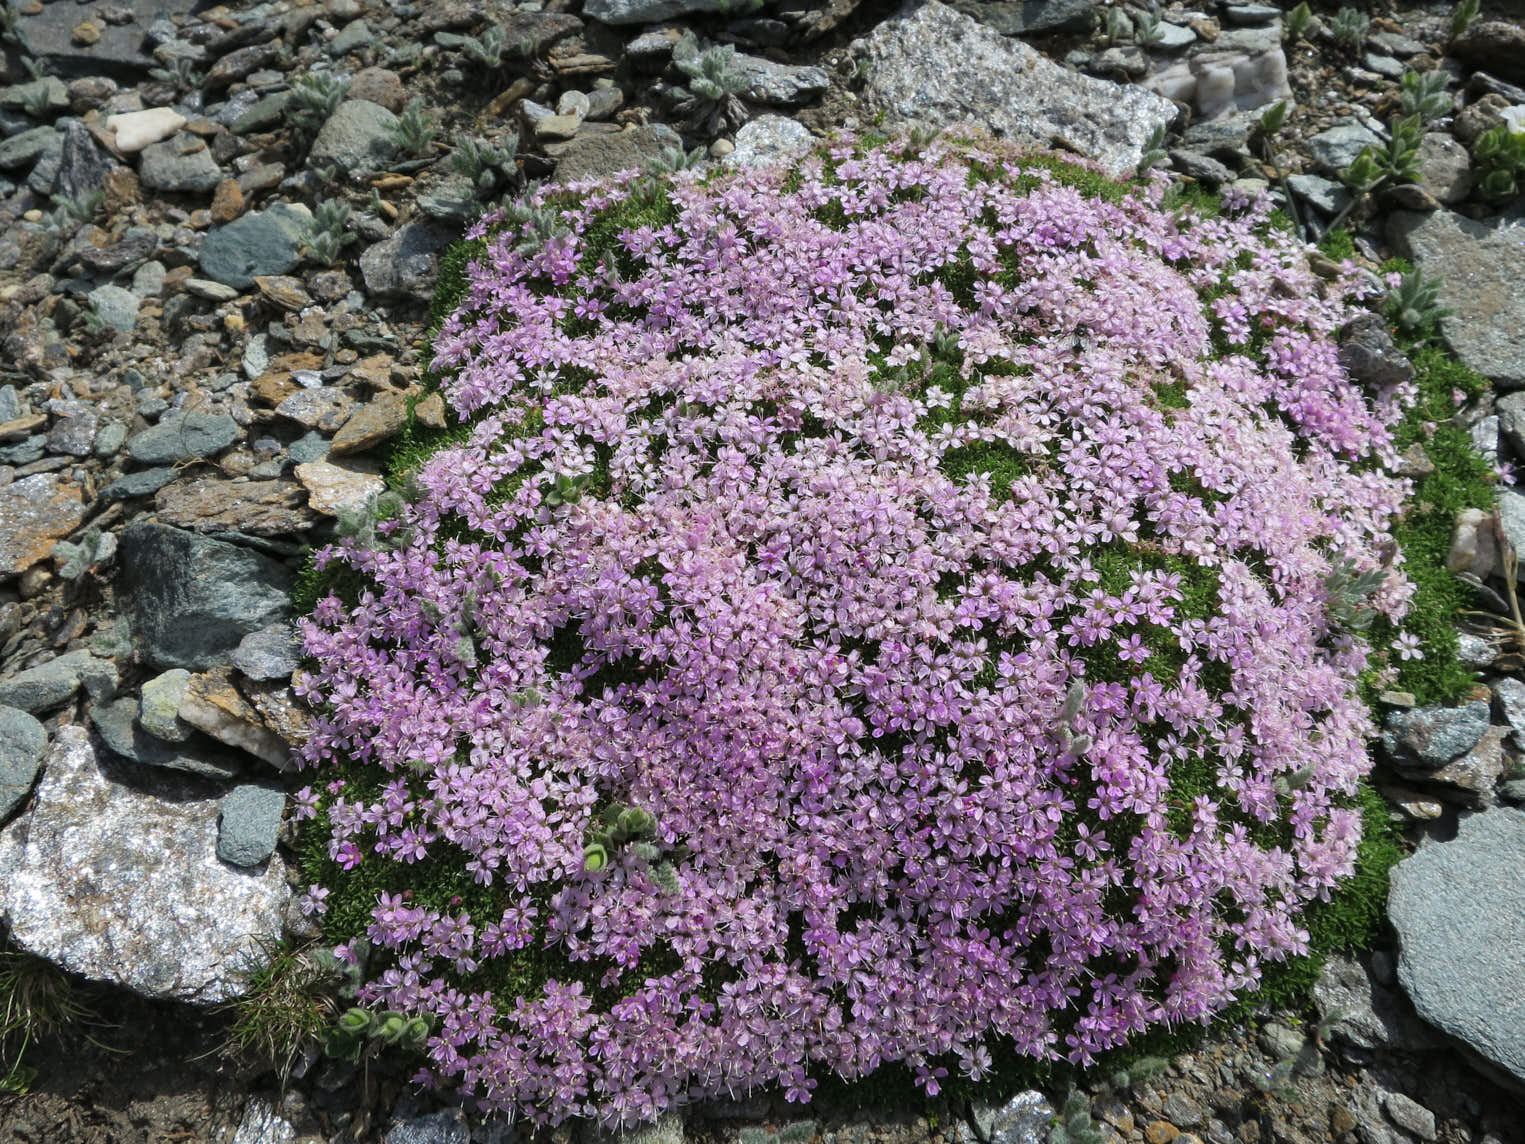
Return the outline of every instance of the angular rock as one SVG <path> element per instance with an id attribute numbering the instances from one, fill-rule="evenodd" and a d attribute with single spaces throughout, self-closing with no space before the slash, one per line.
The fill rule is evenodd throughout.
<path id="1" fill-rule="evenodd" d="M 991 1144 L 1041 1144 L 1048 1139 L 1048 1130 L 1056 1113 L 1042 1093 L 1035 1090 L 1025 1090 L 1018 1093 L 998 1108 L 978 1101 L 973 1104 L 971 1111 L 981 1134 L 977 1137 L 967 1124 L 960 1122 L 958 1126 L 960 1144 L 975 1144 L 976 1140 L 987 1141 Z"/>
<path id="2" fill-rule="evenodd" d="M 339 466 L 323 460 L 296 465 L 293 472 L 308 492 L 310 505 L 315 511 L 331 517 L 361 509 L 370 500 L 384 491 L 385 483 L 373 466 L 363 466 L 357 463 Z"/>
<path id="3" fill-rule="evenodd" d="M 397 117 L 383 106 L 364 100 L 350 99 L 340 104 L 320 130 L 309 151 L 309 164 L 325 160 L 333 162 L 343 172 L 352 177 L 359 177 L 385 168 L 396 153 L 398 147 L 392 133 L 398 122 Z"/>
<path id="4" fill-rule="evenodd" d="M 935 0 L 914 0 L 851 47 L 857 59 L 871 66 L 863 97 L 869 106 L 883 111 L 891 127 L 973 122 L 1013 142 L 1049 147 L 1058 143 L 1093 160 L 1114 176 L 1135 170 L 1151 133 L 1177 118 L 1176 107 L 1160 95 L 1066 71 L 1023 42 L 1009 39 Z"/>
<path id="5" fill-rule="evenodd" d="M 783 64 L 761 57 L 737 53 L 734 60 L 734 68 L 750 78 L 752 84 L 742 93 L 744 98 L 759 103 L 779 105 L 794 105 L 806 102 L 827 90 L 831 80 L 824 68 Z"/>
<path id="6" fill-rule="evenodd" d="M 152 495 L 176 478 L 177 470 L 171 467 L 158 467 L 128 474 L 112 482 L 100 490 L 99 496 L 103 501 L 123 500 Z"/>
<path id="7" fill-rule="evenodd" d="M 1382 144 L 1377 135 L 1363 126 L 1348 121 L 1308 138 L 1307 147 L 1312 157 L 1324 170 L 1336 176 L 1356 160 L 1360 153 L 1368 146 L 1378 147 Z"/>
<path id="8" fill-rule="evenodd" d="M 1497 707 L 1514 734 L 1516 743 L 1525 746 L 1525 683 L 1511 677 L 1506 677 L 1495 682 L 1492 688 Z"/>
<path id="9" fill-rule="evenodd" d="M 296 391 L 277 405 L 275 412 L 307 428 L 317 429 L 331 433 L 339 429 L 350 416 L 354 402 L 353 395 L 341 389 L 320 386 Z"/>
<path id="10" fill-rule="evenodd" d="M 1525 1082 L 1525 878 L 1525 814 L 1515 809 L 1497 809 L 1461 818 L 1456 838 L 1447 842 L 1428 840 L 1393 869 L 1388 912 L 1399 939 L 1399 979 L 1422 1019 L 1464 1043 L 1517 1082 Z"/>
<path id="11" fill-rule="evenodd" d="M 1466 364 L 1504 389 L 1525 388 L 1525 292 L 1517 287 L 1525 277 L 1525 248 L 1510 229 L 1494 229 L 1447 210 L 1422 213 L 1399 212 L 1390 216 L 1386 232 L 1400 255 L 1411 259 L 1427 279 L 1440 278 L 1438 302 L 1453 311 L 1439 321 L 1442 335 L 1453 352 Z"/>
<path id="12" fill-rule="evenodd" d="M 1480 809 L 1491 804 L 1496 783 L 1509 765 L 1502 743 L 1509 730 L 1503 727 L 1489 726 L 1475 747 L 1438 768 L 1398 766 L 1399 773 L 1408 779 L 1421 781 L 1443 799 L 1474 809 Z"/>
<path id="13" fill-rule="evenodd" d="M 1453 205 L 1466 199 L 1472 189 L 1473 181 L 1468 150 L 1447 132 L 1431 131 L 1422 136 L 1419 151 L 1419 173 L 1418 186 L 1444 205 Z"/>
<path id="14" fill-rule="evenodd" d="M 98 144 L 88 128 L 79 120 L 71 120 L 66 126 L 56 183 L 56 193 L 68 201 L 83 202 L 91 195 L 103 189 L 110 173 L 119 166 Z"/>
<path id="15" fill-rule="evenodd" d="M 774 115 L 764 115 L 756 118 L 741 127 L 735 138 L 735 148 L 724 160 L 727 164 L 737 166 L 767 165 L 783 161 L 812 145 L 814 138 L 805 126 L 792 118 Z"/>
<path id="16" fill-rule="evenodd" d="M 155 505 L 160 523 L 198 532 L 233 531 L 253 536 L 274 537 L 300 534 L 317 522 L 317 517 L 305 506 L 302 486 L 289 480 L 204 480 L 172 484 L 157 494 Z"/>
<path id="17" fill-rule="evenodd" d="M 99 690 L 114 690 L 116 683 L 116 669 L 110 662 L 98 659 L 86 649 L 67 653 L 55 659 L 0 680 L 0 704 L 35 714 L 51 711 L 72 699 L 86 681 L 95 681 Z"/>
<path id="18" fill-rule="evenodd" d="M 1436 1121 L 1434 1113 L 1403 1093 L 1393 1092 L 1387 1094 L 1384 1100 L 1384 1108 L 1390 1120 L 1396 1125 L 1422 1141 L 1432 1141 L 1437 1138 Z"/>
<path id="19" fill-rule="evenodd" d="M 271 862 L 262 872 L 231 868 L 216 859 L 218 800 L 172 779 L 147 792 L 121 785 L 96 759 L 84 727 L 61 727 L 48 757 L 33 810 L 0 836 L 0 913 L 17 945 L 85 978 L 121 985 L 149 998 L 212 1004 L 235 997 L 245 989 L 258 952 L 252 938 L 279 938 L 289 893 L 281 862 Z"/>
<path id="20" fill-rule="evenodd" d="M 1363 314 L 1347 323 L 1340 331 L 1339 361 L 1352 379 L 1376 388 L 1398 385 L 1411 381 L 1415 375 L 1412 363 L 1395 345 L 1384 318 L 1376 314 Z"/>
<path id="21" fill-rule="evenodd" d="M 42 126 L 23 131 L 0 141 L 0 170 L 12 170 L 34 163 L 59 137 L 57 130 L 50 126 Z"/>
<path id="22" fill-rule="evenodd" d="M 183 132 L 171 138 L 145 147 L 140 155 L 139 176 L 144 186 L 156 190 L 179 193 L 196 193 L 210 191 L 216 187 L 224 175 L 204 141 L 196 136 Z"/>
<path id="23" fill-rule="evenodd" d="M 1475 701 L 1459 707 L 1426 707 L 1388 713 L 1382 737 L 1383 747 L 1397 764 L 1411 769 L 1435 770 L 1473 749 L 1479 742 L 1490 725 L 1490 708 L 1487 702 Z"/>
<path id="24" fill-rule="evenodd" d="M 1347 956 L 1335 954 L 1327 960 L 1313 988 L 1313 998 L 1322 1022 L 1328 1022 L 1333 1036 L 1362 1049 L 1388 1048 L 1398 1050 L 1414 1050 L 1428 1047 L 1435 1037 L 1413 1014 L 1399 993 L 1376 980 L 1361 963 Z"/>
<path id="25" fill-rule="evenodd" d="M 1467 573 L 1484 580 L 1493 575 L 1499 564 L 1499 554 L 1491 514 L 1479 509 L 1469 508 L 1459 511 L 1455 525 L 1451 546 L 1446 562 L 1447 570 L 1456 573 Z"/>
<path id="26" fill-rule="evenodd" d="M 1256 109 L 1279 100 L 1292 100 L 1285 55 L 1278 44 L 1272 43 L 1262 48 L 1239 51 L 1215 50 L 1202 53 L 1170 65 L 1141 82 L 1141 86 L 1168 99 L 1190 104 L 1196 108 L 1200 121 L 1207 121 Z M 1187 135 L 1186 143 L 1199 148 L 1201 143 Z M 1207 125 L 1198 121 L 1192 126 L 1199 129 Z"/>
<path id="27" fill-rule="evenodd" d="M 950 6 L 1008 36 L 1014 36 L 1065 32 L 1084 33 L 1090 30 L 1095 21 L 1093 0 L 953 0 Z"/>
<path id="28" fill-rule="evenodd" d="M 429 221 L 406 224 L 384 241 L 371 246 L 360 256 L 360 266 L 367 292 L 381 297 L 404 296 L 426 299 L 430 296 L 437 276 L 440 252 L 456 239 L 454 233 Z"/>
<path id="29" fill-rule="evenodd" d="M 254 867 L 270 858 L 275 849 L 285 803 L 285 791 L 278 786 L 265 783 L 246 783 L 237 786 L 222 799 L 216 854 L 220 860 L 242 867 Z"/>
<path id="30" fill-rule="evenodd" d="M 0 579 L 21 574 L 50 555 L 57 540 L 67 536 L 79 526 L 84 517 L 84 506 L 80 489 L 56 473 L 40 473 L 14 481 L 0 489 Z"/>
<path id="31" fill-rule="evenodd" d="M 296 265 L 311 222 L 311 213 L 304 207 L 277 203 L 265 211 L 248 214 L 210 232 L 203 241 L 198 257 L 202 273 L 218 283 L 241 290 L 252 285 L 255 276 L 284 274 Z"/>
<path id="32" fill-rule="evenodd" d="M 1350 198 L 1348 190 L 1339 182 L 1314 175 L 1301 174 L 1288 176 L 1288 184 L 1296 195 L 1326 215 L 1333 215 L 1344 209 Z"/>
<path id="33" fill-rule="evenodd" d="M 107 129 L 113 132 L 117 149 L 124 154 L 134 153 L 170 137 L 180 130 L 186 123 L 185 117 L 168 106 L 110 115 L 106 121 Z"/>
<path id="34" fill-rule="evenodd" d="M 40 769 L 47 746 L 47 731 L 32 715 L 14 707 L 0 705 L 0 821 L 4 821 L 27 796 Z"/>
<path id="35" fill-rule="evenodd" d="M 658 22 L 693 13 L 723 11 L 729 7 L 729 0 L 586 0 L 583 6 L 583 16 L 611 25 L 622 25 Z"/>
<path id="36" fill-rule="evenodd" d="M 248 549 L 159 524 L 136 522 L 123 531 L 121 548 L 122 586 L 145 659 L 157 668 L 182 667 L 198 671 L 229 663 L 228 656 L 245 635 L 285 618 L 293 575 L 281 564 Z"/>
<path id="37" fill-rule="evenodd" d="M 180 667 L 162 673 L 142 685 L 137 721 L 140 727 L 154 737 L 166 742 L 181 743 L 190 738 L 195 729 L 178 718 L 178 712 L 191 678 L 191 673 Z"/>
<path id="38" fill-rule="evenodd" d="M 277 623 L 245 636 L 231 656 L 232 664 L 248 678 L 257 681 L 274 681 L 288 679 L 299 665 L 302 650 L 292 626 L 287 623 Z"/>
<path id="39" fill-rule="evenodd" d="M 184 745 L 166 745 L 137 724 L 141 701 L 126 696 L 108 704 L 91 707 L 90 720 L 105 746 L 117 756 L 142 768 L 157 768 L 181 773 L 216 782 L 226 781 L 239 776 L 244 768 L 238 760 L 204 749 L 205 743 L 190 740 Z"/>
<path id="40" fill-rule="evenodd" d="M 242 432 L 236 421 L 229 416 L 198 411 L 168 413 L 154 426 L 130 437 L 126 446 L 132 459 L 144 465 L 165 465 L 205 458 L 222 451 L 238 440 Z"/>
<path id="41" fill-rule="evenodd" d="M 129 290 L 112 284 L 106 284 L 97 287 L 90 292 L 88 297 L 96 313 L 105 326 L 120 331 L 131 331 L 136 325 L 140 299 Z"/>
<path id="42" fill-rule="evenodd" d="M 1511 83 L 1525 84 L 1525 28 L 1516 20 L 1486 20 L 1474 24 L 1447 46 L 1447 54 L 1470 65 L 1474 69 L 1486 70 Z"/>
<path id="43" fill-rule="evenodd" d="M 407 397 L 400 393 L 386 393 L 358 406 L 330 442 L 330 455 L 343 456 L 367 451 L 397 435 L 405 426 L 407 418 Z"/>
<path id="44" fill-rule="evenodd" d="M 546 146 L 547 154 L 557 161 L 554 182 L 564 184 L 607 175 L 624 170 L 641 168 L 650 159 L 659 157 L 667 147 L 682 147 L 682 138 L 672 129 L 663 123 L 629 128 L 616 133 L 580 136 L 566 143 Z"/>
<path id="45" fill-rule="evenodd" d="M 286 745 L 265 726 L 255 707 L 248 703 L 231 680 L 230 669 L 223 668 L 191 677 L 178 711 L 179 719 L 226 745 L 247 752 L 279 769 L 283 769 L 290 765 L 290 752 Z"/>

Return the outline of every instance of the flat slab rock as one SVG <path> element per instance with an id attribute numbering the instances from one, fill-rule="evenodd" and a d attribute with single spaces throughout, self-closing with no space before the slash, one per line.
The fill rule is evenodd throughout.
<path id="1" fill-rule="evenodd" d="M 1461 818 L 1457 838 L 1447 842 L 1428 841 L 1393 869 L 1388 911 L 1400 942 L 1398 976 L 1421 1018 L 1464 1043 L 1518 1081 L 1525 1082 L 1525 878 L 1525 810 L 1503 808 Z"/>
<path id="2" fill-rule="evenodd" d="M 1017 143 L 1040 147 L 1061 147 L 1093 160 L 1114 176 L 1134 172 L 1153 129 L 1174 120 L 1178 111 L 1168 99 L 1136 86 L 1124 86 L 1065 70 L 1022 41 L 1011 39 L 936 0 L 912 0 L 897 15 L 878 24 L 871 34 L 853 43 L 854 56 L 872 66 L 863 95 L 872 108 L 883 110 L 890 126 L 970 124 Z"/>
<path id="3" fill-rule="evenodd" d="M 50 555 L 56 540 L 70 534 L 83 521 L 84 511 L 81 490 L 56 474 L 36 474 L 14 482 L 0 490 L 0 578 L 18 575 Z"/>
<path id="4" fill-rule="evenodd" d="M 216 858 L 220 800 L 187 783 L 165 783 L 153 793 L 124 786 L 104 772 L 82 726 L 61 727 L 46 761 L 34 808 L 0 835 L 0 913 L 17 945 L 85 978 L 120 985 L 148 998 L 212 1004 L 237 996 L 246 988 L 257 936 L 279 937 L 289 892 L 281 862 L 269 862 L 262 870 L 233 867 Z"/>

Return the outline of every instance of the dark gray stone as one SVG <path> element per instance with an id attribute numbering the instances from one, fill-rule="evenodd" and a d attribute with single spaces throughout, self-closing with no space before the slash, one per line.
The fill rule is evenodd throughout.
<path id="1" fill-rule="evenodd" d="M 123 531 L 120 557 L 126 595 L 144 657 L 156 668 L 183 667 L 198 671 L 230 663 L 230 655 L 244 636 L 285 618 L 293 576 L 282 564 L 249 549 L 159 524 L 135 523 Z"/>
<path id="2" fill-rule="evenodd" d="M 60 164 L 55 184 L 57 193 L 69 201 L 80 202 L 102 189 L 109 173 L 119 165 L 98 144 L 82 122 L 71 120 L 66 124 L 60 157 Z"/>
<path id="3" fill-rule="evenodd" d="M 278 204 L 265 211 L 246 215 L 212 231 L 206 236 L 199 253 L 199 263 L 203 274 L 217 282 L 242 290 L 251 286 L 255 276 L 284 274 L 296 265 L 311 221 L 311 212 L 286 204 Z"/>
<path id="4" fill-rule="evenodd" d="M 1410 259 L 1428 279 L 1440 278 L 1439 303 L 1453 311 L 1439 322 L 1446 343 L 1464 363 L 1505 389 L 1525 389 L 1525 292 L 1518 287 L 1525 278 L 1525 244 L 1519 243 L 1517 229 L 1495 229 L 1448 210 L 1419 213 L 1398 212 L 1389 217 L 1387 235 L 1399 254 Z"/>
<path id="5" fill-rule="evenodd" d="M 1486 70 L 1513 84 L 1525 84 L 1525 27 L 1516 20 L 1494 19 L 1475 23 L 1447 46 L 1447 54 L 1468 64 L 1471 68 Z"/>
<path id="6" fill-rule="evenodd" d="M 1503 395 L 1497 400 L 1498 427 L 1518 457 L 1525 458 L 1525 392 L 1516 392 Z"/>
<path id="7" fill-rule="evenodd" d="M 1464 1043 L 1518 1081 L 1525 1082 L 1525 877 L 1525 814 L 1515 809 L 1497 809 L 1461 818 L 1456 838 L 1447 842 L 1427 841 L 1393 869 L 1388 912 L 1399 939 L 1399 978 L 1421 1018 Z"/>
<path id="8" fill-rule="evenodd" d="M 216 852 L 219 859 L 237 866 L 252 867 L 266 861 L 274 852 L 285 802 L 285 793 L 280 787 L 263 783 L 246 783 L 235 787 L 222 799 Z"/>
<path id="9" fill-rule="evenodd" d="M 1475 700 L 1460 707 L 1427 707 L 1395 711 L 1388 715 L 1382 738 L 1383 744 L 1390 757 L 1404 767 L 1437 769 L 1469 751 L 1479 743 L 1490 724 L 1490 704 Z"/>
<path id="10" fill-rule="evenodd" d="M 284 119 L 285 107 L 292 93 L 288 90 L 263 97 L 246 109 L 231 122 L 230 129 L 237 134 L 245 134 L 265 130 L 279 126 Z"/>
<path id="11" fill-rule="evenodd" d="M 117 755 L 139 765 L 177 771 L 216 781 L 224 781 L 241 775 L 243 768 L 237 761 L 217 753 L 197 751 L 194 745 L 169 745 L 152 736 L 138 725 L 139 700 L 126 696 L 109 704 L 91 707 L 90 720 L 107 747 Z"/>
<path id="12" fill-rule="evenodd" d="M 1337 175 L 1351 164 L 1367 146 L 1379 146 L 1381 142 L 1375 133 L 1356 123 L 1344 123 L 1331 128 L 1308 139 L 1307 146 L 1311 156 L 1325 171 Z"/>
<path id="13" fill-rule="evenodd" d="M 351 21 L 327 46 L 328 53 L 337 58 L 348 54 L 373 42 L 376 36 L 364 18 Z"/>
<path id="14" fill-rule="evenodd" d="M 157 467 L 125 475 L 101 489 L 98 495 L 100 499 L 108 501 L 130 499 L 152 495 L 175 479 L 178 471 L 171 467 Z"/>
<path id="15" fill-rule="evenodd" d="M 27 796 L 40 768 L 47 745 L 47 733 L 42 724 L 31 715 L 14 707 L 0 705 L 0 820 L 4 820 Z"/>
<path id="16" fill-rule="evenodd" d="M 1225 164 L 1209 156 L 1185 149 L 1170 149 L 1169 157 L 1176 170 L 1208 185 L 1215 186 L 1233 181 L 1235 175 Z"/>
<path id="17" fill-rule="evenodd" d="M 1413 365 L 1394 343 L 1384 318 L 1375 314 L 1363 314 L 1345 324 L 1340 333 L 1339 361 L 1353 380 L 1378 388 L 1406 383 L 1414 377 Z"/>
<path id="18" fill-rule="evenodd" d="M 191 411 L 165 415 L 158 424 L 131 437 L 126 444 L 130 455 L 139 464 L 162 465 L 205 458 L 216 454 L 238 440 L 242 432 L 236 421 L 228 415 Z"/>
<path id="19" fill-rule="evenodd" d="M 693 13 L 723 11 L 729 6 L 730 0 L 586 0 L 583 6 L 583 16 L 609 25 L 620 25 L 650 23 Z"/>
<path id="20" fill-rule="evenodd" d="M 1093 0 L 980 0 L 953 0 L 950 6 L 1008 36 L 1066 32 L 1083 33 L 1090 30 L 1095 20 Z"/>
<path id="21" fill-rule="evenodd" d="M 369 248 L 360 258 L 360 267 L 367 291 L 381 297 L 405 296 L 426 300 L 431 294 L 438 271 L 439 253 L 457 237 L 454 232 L 430 221 L 407 224 L 386 240 Z"/>
<path id="22" fill-rule="evenodd" d="M 1425 1025 L 1415 1017 L 1400 993 L 1386 985 L 1359 962 L 1347 956 L 1336 954 L 1327 960 L 1313 988 L 1313 998 L 1321 1020 L 1327 1023 L 1333 1037 L 1362 1049 L 1390 1048 L 1400 1050 L 1417 1050 L 1429 1046 L 1435 1038 Z"/>
<path id="23" fill-rule="evenodd" d="M 568 183 L 605 175 L 628 169 L 643 167 L 648 160 L 659 157 L 667 147 L 682 147 L 682 138 L 664 123 L 624 129 L 618 133 L 579 137 L 565 143 L 548 145 L 545 151 L 558 162 L 553 180 L 558 183 Z"/>
<path id="24" fill-rule="evenodd" d="M 111 6 L 130 18 L 120 23 L 99 21 L 101 36 L 94 44 L 84 45 L 76 42 L 71 31 L 90 11 L 77 5 L 58 3 L 43 5 L 37 11 L 24 14 L 18 10 L 15 22 L 16 33 L 32 55 L 46 58 L 64 76 L 109 74 L 118 78 L 132 78 L 157 64 L 149 53 L 153 42 L 145 34 L 156 19 L 187 15 L 206 5 L 205 0 L 119 0 Z"/>
<path id="25" fill-rule="evenodd" d="M 1335 215 L 1349 203 L 1349 192 L 1340 182 L 1315 175 L 1298 174 L 1288 177 L 1288 184 L 1298 197 L 1326 215 Z"/>

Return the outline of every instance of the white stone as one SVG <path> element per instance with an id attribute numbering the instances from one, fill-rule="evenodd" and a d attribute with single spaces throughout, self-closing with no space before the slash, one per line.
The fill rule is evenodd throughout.
<path id="1" fill-rule="evenodd" d="M 121 784 L 98 763 L 85 728 L 75 725 L 58 729 L 31 810 L 0 835 L 0 916 L 18 946 L 85 978 L 121 985 L 149 998 L 214 1005 L 243 993 L 255 963 L 258 937 L 278 938 L 289 894 L 282 862 L 271 861 L 263 872 L 234 868 L 216 858 L 220 799 L 204 785 L 157 774 L 132 776 L 148 790 Z"/>
<path id="2" fill-rule="evenodd" d="M 118 150 L 124 153 L 133 153 L 171 136 L 186 124 L 186 118 L 171 108 L 163 107 L 112 115 L 106 121 L 107 128 L 115 133 L 115 143 Z"/>

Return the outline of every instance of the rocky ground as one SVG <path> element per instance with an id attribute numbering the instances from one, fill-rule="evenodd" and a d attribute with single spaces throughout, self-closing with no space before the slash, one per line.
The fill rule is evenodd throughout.
<path id="1" fill-rule="evenodd" d="M 245 987 L 249 935 L 306 937 L 286 867 L 286 746 L 303 735 L 286 605 L 303 553 L 380 487 L 376 455 L 400 431 L 424 365 L 422 338 L 440 253 L 483 206 L 538 179 L 568 181 L 697 149 L 707 162 L 753 163 L 841 125 L 969 122 L 1131 172 L 1161 126 L 1170 167 L 1185 181 L 1258 188 L 1283 175 L 1309 239 L 1347 211 L 1369 265 L 1396 251 L 1444 280 L 1445 340 L 1497 393 L 1461 411 L 1480 449 L 1505 466 L 1525 449 L 1525 232 L 1506 162 L 1479 139 L 1499 123 L 1525 128 L 1525 29 L 1493 10 L 1453 41 L 1448 8 L 1406 8 L 1359 23 L 1323 10 L 1302 33 L 1273 5 L 1106 7 L 1089 0 L 932 0 L 904 11 L 857 0 L 455 0 L 426 4 L 288 0 L 196 11 L 186 0 L 7 1 L 0 108 L 0 914 L 7 942 L 62 966 L 95 1017 L 26 1047 L 30 1091 L 0 1098 L 0 1141 L 489 1142 L 514 1134 L 416 1096 L 387 1069 L 303 1061 L 289 1086 L 217 1052 L 231 1018 L 217 1007 Z M 1525 684 L 1487 641 L 1468 633 L 1463 651 L 1488 682 L 1461 708 L 1393 708 L 1378 775 L 1417 850 L 1396 877 L 1387 949 L 1325 969 L 1314 1013 L 1270 1013 L 1216 1035 L 1151 1079 L 1082 1094 L 1102 1139 L 1160 1143 L 1525 1141 L 1525 817 L 1518 761 L 1525 746 Z M 910 1113 L 750 1102 L 666 1120 L 647 1134 L 657 1141 L 854 1144 L 921 1139 L 1004 1144 L 1046 1140 L 1063 1094 L 1030 1092 L 1003 1106 Z M 1436 77 L 1415 180 L 1351 200 L 1337 173 L 1392 136 L 1406 70 Z M 1453 566 L 1487 579 L 1501 570 L 1490 520 L 1460 520 Z M 1502 536 L 1525 548 L 1525 495 L 1500 488 Z M 1264 107 L 1285 98 L 1293 108 L 1271 152 L 1250 133 Z"/>

